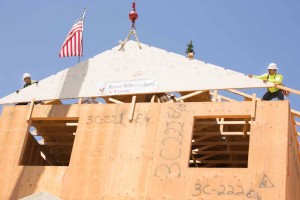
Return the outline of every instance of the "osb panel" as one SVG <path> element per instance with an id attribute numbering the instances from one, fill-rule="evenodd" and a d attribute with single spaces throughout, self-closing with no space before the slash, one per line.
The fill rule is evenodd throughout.
<path id="1" fill-rule="evenodd" d="M 13 170 L 12 180 L 10 184 L 10 191 L 12 191 L 8 199 L 17 199 L 28 196 L 35 193 L 46 191 L 51 194 L 59 197 L 61 196 L 61 192 L 63 180 L 63 176 L 67 167 L 60 167 L 32 166 L 28 166 L 24 167 L 20 166 Z"/>
<path id="2" fill-rule="evenodd" d="M 256 116 L 251 126 L 248 168 L 241 169 L 233 168 L 189 168 L 188 164 L 194 117 L 201 118 L 210 118 L 218 116 L 224 116 L 249 117 L 253 111 L 253 102 L 213 103 L 193 103 L 155 104 L 140 103 L 136 104 L 133 121 L 129 122 L 128 117 L 130 104 L 88 105 L 81 105 L 79 110 L 75 112 L 80 117 L 69 167 L 18 167 L 16 158 L 21 146 L 19 139 L 13 140 L 9 134 L 17 134 L 26 135 L 20 131 L 26 127 L 26 111 L 21 109 L 15 117 L 11 108 L 4 109 L 6 117 L 0 121 L 4 126 L 0 128 L 0 134 L 6 134 L 6 142 L 14 143 L 16 147 L 1 146 L 0 151 L 0 193 L 4 199 L 13 199 L 44 190 L 63 199 L 101 199 L 110 200 L 115 199 L 138 200 L 145 199 L 158 200 L 162 199 L 177 200 L 217 200 L 247 199 L 254 200 L 299 200 L 299 182 L 296 178 L 298 173 L 290 145 L 287 135 L 289 131 L 289 108 L 287 100 L 279 102 L 257 102 Z M 57 116 L 63 117 L 63 113 L 68 113 L 78 106 L 74 105 L 60 112 L 56 111 L 49 115 L 53 119 Z M 43 112 L 34 116 L 40 117 L 48 115 Z M 34 112 L 39 112 L 36 106 Z"/>
<path id="3" fill-rule="evenodd" d="M 141 104 L 137 103 L 135 108 L 133 119 L 130 123 L 128 117 L 130 110 L 130 104 L 91 105 L 81 105 L 81 112 L 72 155 L 70 166 L 65 176 L 63 191 L 63 199 L 103 199 L 123 198 L 128 197 L 136 199 L 142 199 L 146 197 L 149 184 L 149 179 L 151 170 L 156 133 L 160 104 Z"/>
<path id="4" fill-rule="evenodd" d="M 28 124 L 26 119 L 29 106 L 7 106 L 3 108 L 0 120 L 0 192 L 0 200 L 13 199 L 18 199 L 40 191 L 47 191 L 58 196 L 60 195 L 60 191 L 62 187 L 62 180 L 65 168 L 53 167 L 28 167 L 18 166 L 28 127 Z"/>
<path id="5" fill-rule="evenodd" d="M 14 113 L 15 107 L 11 106 L 4 106 L 0 118 L 0 146 L 2 146 L 6 145 L 8 134 L 11 127 L 12 120 Z M 0 158 L 1 160 L 1 155 Z"/>
<path id="6" fill-rule="evenodd" d="M 288 161 L 287 159 L 288 164 L 286 184 L 286 200 L 292 199 L 295 197 L 300 197 L 300 192 L 299 188 L 300 184 L 300 166 L 298 154 L 298 141 L 296 136 L 296 132 L 294 123 L 291 120 L 289 125 L 288 140 L 288 152 L 289 150 L 288 157 Z"/>
<path id="7" fill-rule="evenodd" d="M 155 151 L 155 155 L 153 163 L 151 181 L 148 195 L 149 199 L 170 199 L 174 200 L 191 199 L 201 199 L 206 200 L 225 199 L 229 200 L 236 199 L 285 199 L 285 188 L 287 144 L 287 139 L 286 135 L 288 124 L 288 118 L 282 116 L 288 116 L 289 108 L 287 102 L 257 102 L 256 117 L 252 124 L 251 129 L 249 156 L 249 163 L 248 168 L 242 169 L 226 168 L 228 169 L 212 168 L 188 168 L 188 164 L 191 133 L 191 126 L 194 116 L 201 117 L 206 115 L 210 116 L 214 116 L 219 114 L 224 116 L 230 114 L 231 116 L 243 114 L 248 115 L 252 112 L 250 102 L 244 102 L 241 104 L 232 103 L 226 104 L 222 103 L 200 104 L 178 104 L 162 105 Z M 299 197 L 292 197 L 296 200 Z M 243 103 L 244 107 L 240 107 Z"/>

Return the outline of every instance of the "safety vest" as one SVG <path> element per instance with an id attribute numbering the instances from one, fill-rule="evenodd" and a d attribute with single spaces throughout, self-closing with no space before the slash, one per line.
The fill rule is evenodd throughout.
<path id="1" fill-rule="evenodd" d="M 282 84 L 283 76 L 280 74 L 276 73 L 272 75 L 268 74 L 270 73 L 266 73 L 260 76 L 254 76 L 254 77 L 259 79 L 266 80 L 269 82 L 275 83 L 280 85 Z M 267 89 L 272 93 L 273 93 L 279 90 L 279 89 L 275 87 L 271 87 Z"/>

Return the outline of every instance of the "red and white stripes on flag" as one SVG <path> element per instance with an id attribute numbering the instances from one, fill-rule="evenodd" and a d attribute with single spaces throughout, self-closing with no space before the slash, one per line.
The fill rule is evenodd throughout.
<path id="1" fill-rule="evenodd" d="M 59 54 L 59 57 L 63 57 L 76 56 L 82 57 L 83 49 L 83 43 L 82 39 L 83 33 L 83 26 L 84 18 L 86 10 L 85 9 L 79 18 L 78 18 L 72 27 L 67 36 L 61 48 L 61 50 Z"/>

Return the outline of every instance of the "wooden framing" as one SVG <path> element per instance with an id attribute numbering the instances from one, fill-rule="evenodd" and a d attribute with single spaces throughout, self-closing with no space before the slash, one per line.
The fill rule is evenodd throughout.
<path id="1" fill-rule="evenodd" d="M 30 105 L 26 119 L 27 119 L 27 122 L 30 122 L 32 114 L 33 108 L 34 108 L 34 104 L 35 100 L 33 98 L 30 104 Z"/>
<path id="2" fill-rule="evenodd" d="M 136 96 L 134 96 L 133 95 L 132 100 L 130 107 L 130 111 L 128 115 L 128 120 L 131 121 L 132 121 L 135 107 L 136 101 Z"/>

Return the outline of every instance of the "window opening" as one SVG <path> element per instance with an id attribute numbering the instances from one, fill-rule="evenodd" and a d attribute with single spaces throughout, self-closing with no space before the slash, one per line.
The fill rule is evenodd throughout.
<path id="1" fill-rule="evenodd" d="M 24 143 L 25 146 L 20 163 L 20 165 L 31 166 L 67 166 L 69 165 L 74 142 L 78 123 L 78 120 L 71 120 L 65 119 L 63 120 L 33 120 L 30 127 L 27 139 Z"/>
<path id="2" fill-rule="evenodd" d="M 250 116 L 246 118 L 233 117 L 227 118 L 217 116 L 212 118 L 195 117 L 194 122 L 193 133 L 191 145 L 191 151 L 189 163 L 189 167 L 212 168 L 248 168 L 248 162 L 249 144 L 250 136 L 251 120 Z"/>

